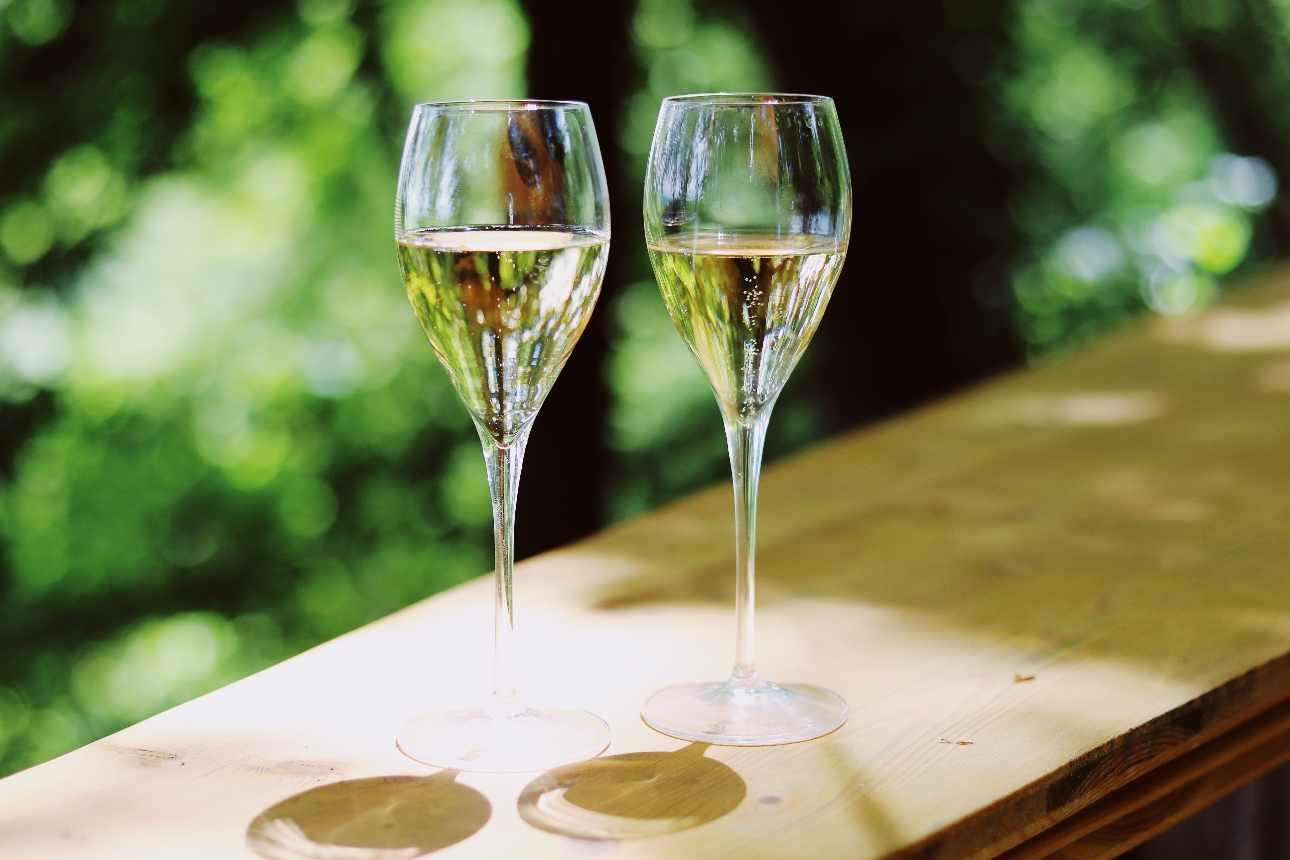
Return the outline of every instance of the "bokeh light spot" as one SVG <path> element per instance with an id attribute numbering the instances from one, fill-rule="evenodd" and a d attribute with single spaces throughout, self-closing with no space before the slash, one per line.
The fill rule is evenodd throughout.
<path id="1" fill-rule="evenodd" d="M 492 523 L 492 512 L 491 499 L 484 460 L 479 447 L 466 441 L 455 448 L 445 472 L 442 485 L 445 503 L 451 516 L 460 523 L 472 527 L 479 527 Z"/>
<path id="2" fill-rule="evenodd" d="M 64 32 L 71 20 L 73 10 L 71 0 L 13 0 L 13 2 L 0 6 L 11 29 L 18 38 L 29 45 L 36 46 L 50 42 Z"/>
<path id="3" fill-rule="evenodd" d="M 335 493 L 327 483 L 315 477 L 299 476 L 289 481 L 279 500 L 278 509 L 284 525 L 289 532 L 299 537 L 310 539 L 319 537 L 327 531 L 336 520 L 338 509 L 338 500 Z"/>
<path id="4" fill-rule="evenodd" d="M 34 200 L 21 200 L 8 207 L 0 217 L 0 245 L 11 260 L 21 266 L 39 260 L 51 247 L 54 236 L 53 222 L 46 209 Z"/>

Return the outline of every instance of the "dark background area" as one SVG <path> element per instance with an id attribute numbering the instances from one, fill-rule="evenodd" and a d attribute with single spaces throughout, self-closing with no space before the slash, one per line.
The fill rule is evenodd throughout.
<path id="1" fill-rule="evenodd" d="M 526 514 L 516 522 L 516 552 L 519 559 L 563 545 L 597 531 L 605 522 L 605 495 L 613 465 L 607 438 L 611 397 L 604 371 L 614 333 L 609 313 L 595 313 L 561 376 L 561 384 L 552 389 L 531 435 L 519 502 Z M 631 4 L 572 0 L 558 10 L 543 2 L 526 2 L 534 49 L 530 51 L 525 73 L 533 97 L 585 101 L 597 123 L 605 169 L 611 185 L 611 206 L 615 238 L 602 289 L 602 307 L 623 290 L 628 278 L 629 258 L 622 252 L 622 237 L 643 236 L 638 211 L 626 204 L 640 193 L 625 187 L 622 153 L 611 141 L 626 84 L 631 79 L 630 44 Z M 569 27 L 570 20 L 583 26 Z"/>

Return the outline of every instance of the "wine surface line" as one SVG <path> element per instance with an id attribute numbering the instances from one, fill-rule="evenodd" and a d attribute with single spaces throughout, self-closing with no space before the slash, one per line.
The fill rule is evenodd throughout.
<path id="1" fill-rule="evenodd" d="M 421 326 L 477 425 L 500 446 L 511 446 L 523 428 L 532 421 L 588 321 L 597 299 L 608 253 L 608 236 L 578 229 L 480 228 L 412 231 L 398 240 L 398 255 L 409 300 Z"/>
<path id="2" fill-rule="evenodd" d="M 820 323 L 845 256 L 847 246 L 828 237 L 747 233 L 699 233 L 675 235 L 649 244 L 650 259 L 668 309 L 676 327 L 705 372 L 727 418 L 748 425 L 775 401 Z"/>

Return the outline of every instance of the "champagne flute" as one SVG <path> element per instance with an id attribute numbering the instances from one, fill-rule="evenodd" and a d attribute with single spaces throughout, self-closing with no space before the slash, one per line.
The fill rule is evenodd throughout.
<path id="1" fill-rule="evenodd" d="M 598 296 L 608 254 L 610 223 L 606 181 L 590 111 L 584 102 L 478 101 L 422 104 L 414 109 L 403 153 L 395 211 L 395 238 L 406 291 L 416 316 L 472 418 L 481 439 L 492 500 L 495 543 L 495 629 L 494 682 L 492 700 L 480 708 L 422 715 L 405 725 L 397 746 L 413 759 L 436 766 L 471 771 L 512 772 L 548 769 L 599 755 L 609 744 L 609 728 L 599 717 L 580 710 L 537 710 L 521 704 L 516 692 L 512 580 L 514 511 L 524 452 L 534 418 L 587 323 Z"/>
<path id="2" fill-rule="evenodd" d="M 664 733 L 693 741 L 731 745 L 768 745 L 807 740 L 835 730 L 847 719 L 847 704 L 837 693 L 814 685 L 769 683 L 758 676 L 754 659 L 754 563 L 757 493 L 765 433 L 774 403 L 819 324 L 845 257 L 850 228 L 851 187 L 847 161 L 833 100 L 825 97 L 775 94 L 715 94 L 665 98 L 656 126 L 646 176 L 644 221 L 651 262 L 672 320 L 707 376 L 720 407 L 726 431 L 734 485 L 736 538 L 736 660 L 732 675 L 725 682 L 675 685 L 654 693 L 641 708 L 644 722 Z"/>

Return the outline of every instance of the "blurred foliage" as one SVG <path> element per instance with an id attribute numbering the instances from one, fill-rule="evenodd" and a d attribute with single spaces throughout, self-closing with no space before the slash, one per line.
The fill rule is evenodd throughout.
<path id="1" fill-rule="evenodd" d="M 391 200 L 408 107 L 415 100 L 523 95 L 530 26 L 516 0 L 232 0 L 215 8 L 166 0 L 0 0 L 0 378 L 0 534 L 4 547 L 0 637 L 0 774 L 47 759 L 488 569 L 491 513 L 476 438 L 399 290 L 391 238 Z M 953 69 L 976 88 L 991 153 L 1012 172 L 1011 224 L 994 232 L 1022 236 L 1015 254 L 958 274 L 978 303 L 1012 312 L 1018 337 L 1034 356 L 1080 341 L 1143 310 L 1188 314 L 1214 299 L 1220 277 L 1277 248 L 1276 170 L 1290 170 L 1290 112 L 1277 109 L 1290 89 L 1290 6 L 1280 0 L 945 0 L 936 11 L 961 38 L 952 46 Z M 608 440 L 617 460 L 607 519 L 631 515 L 728 474 L 719 414 L 704 380 L 666 315 L 635 227 L 639 197 L 617 201 L 616 254 L 631 274 L 603 305 L 615 332 L 604 372 L 613 397 Z M 759 39 L 777 38 L 775 23 L 715 0 L 640 0 L 620 41 L 634 62 L 616 128 L 600 116 L 602 146 L 621 148 L 625 185 L 639 189 L 660 99 L 675 92 L 773 89 L 778 77 Z M 771 422 L 770 454 L 796 448 L 824 432 L 809 351 Z M 988 18 L 1008 43 L 976 37 Z M 866 152 L 892 146 L 878 129 Z M 840 97 L 866 81 L 838 81 Z M 1230 93 L 1250 93 L 1239 112 Z"/>
<path id="2" fill-rule="evenodd" d="M 1026 168 L 1010 202 L 1013 218 L 1028 241 L 1010 274 L 1018 329 L 1033 355 L 1085 339 L 1145 307 L 1166 314 L 1190 313 L 1211 303 L 1218 291 L 1217 277 L 1229 273 L 1246 258 L 1253 237 L 1254 217 L 1274 199 L 1277 178 L 1266 160 L 1229 153 L 1222 123 L 1192 55 L 1193 42 L 1233 28 L 1238 16 L 1254 14 L 1254 4 L 1233 0 L 1185 0 L 1175 4 L 1132 0 L 1020 0 L 1015 4 L 1010 62 L 994 84 L 1000 103 L 990 143 L 998 158 Z M 985 300 L 1009 301 L 1007 294 L 988 282 L 980 287 Z"/>
<path id="3" fill-rule="evenodd" d="M 9 263 L 0 275 L 0 391 L 11 412 L 34 414 L 0 498 L 0 527 L 7 549 L 0 698 L 0 746 L 4 770 L 26 766 L 184 700 L 488 569 L 490 509 L 475 435 L 416 327 L 399 288 L 392 254 L 390 201 L 406 114 L 412 100 L 522 94 L 527 24 L 510 1 L 407 0 L 354 11 L 344 0 L 306 0 L 296 8 L 260 9 L 243 34 L 195 41 L 183 59 L 193 92 L 188 122 L 175 127 L 166 168 L 152 170 L 119 136 L 122 113 L 135 128 L 150 127 L 148 81 L 133 83 L 106 124 L 87 121 L 81 137 L 0 198 L 0 244 Z M 6 8 L 4 95 L 15 93 L 25 49 L 78 22 L 69 7 L 31 3 Z M 6 128 L 7 159 L 42 122 Z M 136 6 L 123 3 L 97 13 L 124 19 Z M 157 35 L 144 26 L 131 37 L 141 42 Z M 114 67 L 121 82 L 135 73 Z"/>

